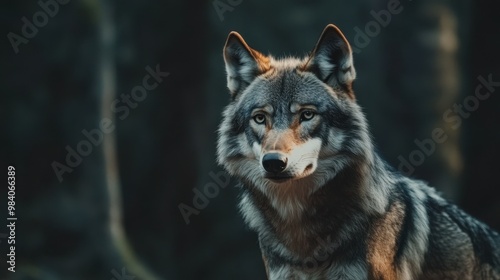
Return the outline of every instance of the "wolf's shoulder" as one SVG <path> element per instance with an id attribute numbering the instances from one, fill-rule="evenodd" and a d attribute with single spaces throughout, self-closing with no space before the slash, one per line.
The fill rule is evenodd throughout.
<path id="1" fill-rule="evenodd" d="M 404 204 L 406 208 L 406 214 L 405 221 L 412 221 L 405 226 L 413 232 L 426 231 L 428 245 L 425 259 L 427 264 L 439 264 L 443 266 L 453 266 L 463 261 L 465 255 L 469 254 L 478 264 L 485 264 L 500 270 L 500 234 L 481 221 L 467 213 L 454 203 L 446 199 L 432 187 L 425 182 L 400 176 L 393 188 L 393 196 Z"/>

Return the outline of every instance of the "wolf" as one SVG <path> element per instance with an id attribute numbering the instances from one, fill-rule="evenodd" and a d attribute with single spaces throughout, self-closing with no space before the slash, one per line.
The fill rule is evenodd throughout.
<path id="1" fill-rule="evenodd" d="M 277 59 L 252 49 L 237 32 L 230 32 L 223 50 L 230 102 L 224 111 L 218 133 L 217 160 L 229 174 L 238 179 L 241 192 L 239 207 L 246 224 L 257 233 L 268 279 L 500 279 L 500 235 L 447 201 L 424 182 L 406 177 L 386 164 L 375 151 L 365 117 L 353 91 L 353 82 L 356 76 L 351 46 L 338 28 L 330 24 L 325 28 L 312 52 L 306 57 Z"/>

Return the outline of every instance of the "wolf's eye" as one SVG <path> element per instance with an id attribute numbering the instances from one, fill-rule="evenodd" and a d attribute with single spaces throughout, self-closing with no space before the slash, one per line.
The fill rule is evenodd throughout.
<path id="1" fill-rule="evenodd" d="M 254 116 L 253 119 L 257 124 L 264 124 L 266 120 L 266 118 L 264 114 L 258 114 Z"/>
<path id="2" fill-rule="evenodd" d="M 312 119 L 313 117 L 314 119 L 315 113 L 312 111 L 307 110 L 307 111 L 302 112 L 300 119 L 301 123 L 303 121 L 307 121 Z"/>

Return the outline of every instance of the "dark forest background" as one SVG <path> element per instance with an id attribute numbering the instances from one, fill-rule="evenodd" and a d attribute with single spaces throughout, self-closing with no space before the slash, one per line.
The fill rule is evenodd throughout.
<path id="1" fill-rule="evenodd" d="M 197 214 L 190 215 L 188 225 L 179 211 L 179 204 L 193 206 L 194 189 L 201 190 L 208 184 L 218 183 L 209 174 L 225 177 L 215 162 L 216 129 L 230 96 L 226 90 L 222 48 L 228 33 L 233 30 L 240 32 L 251 46 L 263 52 L 277 55 L 304 55 L 311 50 L 326 24 L 333 23 L 341 28 L 352 45 L 360 50 L 354 55 L 358 78 L 354 86 L 359 102 L 365 110 L 379 153 L 396 168 L 413 154 L 412 177 L 425 180 L 477 218 L 500 230 L 500 182 L 499 178 L 500 138 L 500 86 L 489 86 L 490 96 L 483 100 L 473 99 L 482 79 L 500 82 L 500 2 L 491 0 L 413 0 L 331 1 L 268 1 L 258 0 L 182 1 L 42 0 L 38 1 L 4 1 L 0 11 L 1 49 L 0 78 L 2 101 L 0 107 L 1 126 L 0 173 L 7 180 L 7 165 L 16 167 L 16 273 L 8 273 L 5 260 L 8 248 L 6 227 L 0 226 L 0 279 L 264 279 L 264 272 L 256 236 L 245 227 L 236 207 L 238 193 L 233 180 Z M 126 106 L 121 94 L 130 95 L 149 73 L 147 67 L 168 73 L 132 107 L 113 113 L 113 105 Z M 430 139 L 436 128 L 442 129 L 448 138 L 419 162 L 417 142 Z M 59 179 L 54 170 L 54 162 L 67 165 L 68 148 L 88 153 Z M 89 147 L 82 143 L 88 140 L 84 132 L 99 130 L 102 119 L 109 120 L 104 138 Z M 0 221 L 7 221 L 7 187 L 1 195 Z M 25 30 L 30 38 L 23 36 L 23 17 L 38 24 L 37 32 Z M 390 5 L 397 5 L 399 12 L 376 22 Z M 453 112 L 454 106 L 466 108 L 462 116 Z M 452 109 L 453 121 L 442 116 Z M 48 14 L 39 3 L 50 3 Z M 483 86 L 479 93 L 486 94 L 489 87 Z M 12 45 L 12 32 L 18 35 Z"/>

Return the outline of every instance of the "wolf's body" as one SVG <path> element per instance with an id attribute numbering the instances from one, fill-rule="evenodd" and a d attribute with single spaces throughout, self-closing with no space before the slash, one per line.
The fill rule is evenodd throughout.
<path id="1" fill-rule="evenodd" d="M 500 279 L 500 236 L 436 194 L 434 190 L 422 182 L 406 178 L 386 165 L 374 151 L 364 116 L 355 100 L 351 85 L 355 77 L 351 48 L 342 33 L 333 25 L 328 25 L 309 58 L 299 59 L 290 58 L 279 60 L 265 56 L 249 47 L 237 33 L 230 33 L 224 51 L 228 83 L 232 101 L 225 110 L 219 132 L 218 161 L 232 175 L 240 179 L 242 190 L 240 208 L 246 222 L 258 235 L 268 279 Z"/>

